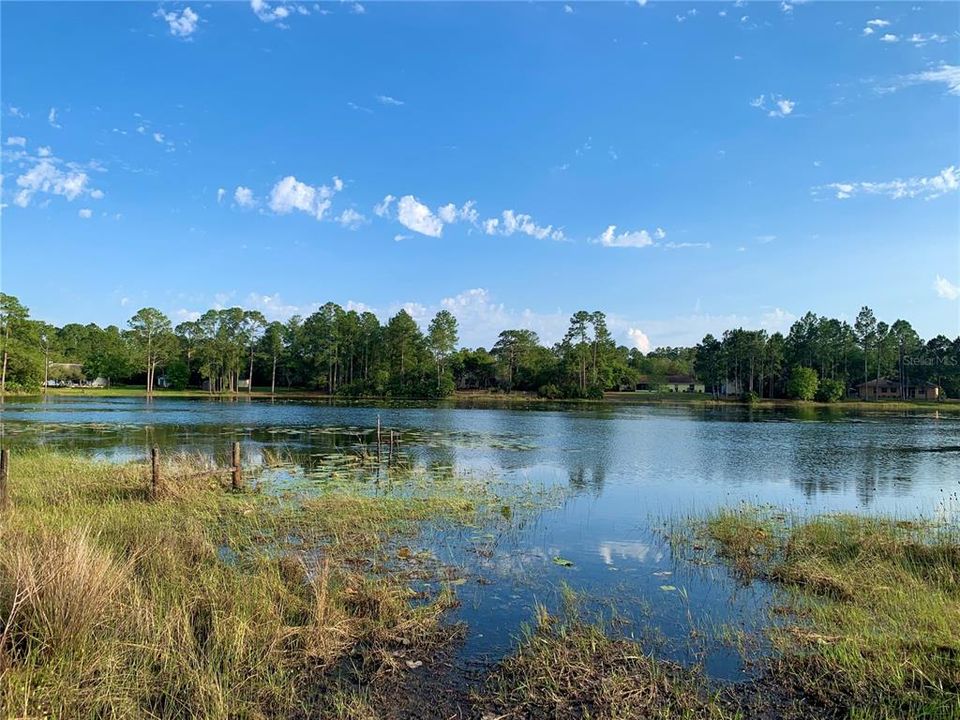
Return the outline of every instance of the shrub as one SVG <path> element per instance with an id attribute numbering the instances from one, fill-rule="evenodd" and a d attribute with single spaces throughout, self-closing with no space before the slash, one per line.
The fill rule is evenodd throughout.
<path id="1" fill-rule="evenodd" d="M 819 385 L 819 380 L 816 371 L 811 368 L 796 366 L 791 370 L 789 379 L 787 385 L 787 393 L 792 398 L 803 400 L 812 400 L 816 395 Z"/>
<path id="2" fill-rule="evenodd" d="M 845 384 L 843 381 L 835 380 L 825 380 L 821 382 L 816 395 L 817 400 L 830 403 L 837 402 L 843 398 L 845 393 Z"/>
<path id="3" fill-rule="evenodd" d="M 538 390 L 538 396 L 542 398 L 551 399 L 556 399 L 561 397 L 561 389 L 554 384 L 549 383 L 541 386 Z"/>

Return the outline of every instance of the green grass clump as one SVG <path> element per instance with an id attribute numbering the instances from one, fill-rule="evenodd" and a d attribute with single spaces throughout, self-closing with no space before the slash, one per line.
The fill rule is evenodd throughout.
<path id="1" fill-rule="evenodd" d="M 765 579 L 786 590 L 796 623 L 776 624 L 772 632 L 781 654 L 775 668 L 784 680 L 838 715 L 862 718 L 960 718 L 960 533 L 957 528 L 886 518 L 840 515 L 803 519 L 748 508 L 737 511 L 722 511 L 708 518 L 702 527 L 721 557 L 729 561 L 740 575 Z"/>
<path id="2" fill-rule="evenodd" d="M 351 717 L 362 704 L 348 689 L 401 669 L 407 656 L 425 657 L 449 640 L 453 631 L 442 622 L 442 613 L 455 601 L 449 589 L 417 602 L 401 576 L 369 574 L 360 560 L 382 549 L 397 533 L 414 532 L 422 521 L 438 518 L 467 521 L 474 512 L 474 504 L 454 497 L 424 493 L 375 498 L 334 491 L 306 501 L 252 492 L 230 493 L 220 485 L 227 480 L 200 458 L 178 458 L 163 467 L 164 484 L 158 498 L 150 492 L 144 465 L 117 466 L 44 451 L 16 452 L 11 473 L 11 506 L 0 513 L 0 716 L 72 718 L 248 718 L 310 716 Z"/>
<path id="3" fill-rule="evenodd" d="M 501 662 L 488 677 L 481 703 L 495 711 L 483 717 L 616 720 L 671 720 L 679 718 L 740 718 L 740 713 L 708 692 L 706 678 L 697 671 L 654 659 L 636 641 L 614 634 L 602 620 L 585 620 L 571 593 L 567 590 L 565 606 L 559 616 L 550 615 L 542 606 L 538 606 L 536 624 L 527 628 L 515 653 Z"/>

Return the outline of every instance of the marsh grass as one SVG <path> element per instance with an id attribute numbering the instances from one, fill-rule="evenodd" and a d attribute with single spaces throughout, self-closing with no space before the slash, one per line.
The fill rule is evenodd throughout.
<path id="1" fill-rule="evenodd" d="M 471 521 L 479 508 L 452 491 L 433 493 L 417 486 L 393 497 L 364 497 L 345 490 L 324 493 L 307 501 L 253 492 L 233 493 L 224 490 L 225 479 L 203 458 L 183 456 L 163 465 L 163 495 L 151 497 L 144 464 L 112 465 L 44 451 L 18 451 L 11 479 L 12 507 L 0 516 L 0 714 L 4 717 L 135 718 L 254 718 L 312 716 L 357 717 L 365 704 L 354 692 L 403 667 L 406 657 L 426 658 L 457 634 L 441 617 L 456 601 L 449 587 L 417 602 L 402 575 L 369 573 L 364 559 L 427 520 Z"/>
<path id="2" fill-rule="evenodd" d="M 588 617 L 572 592 L 566 588 L 561 609 L 557 615 L 550 615 L 543 606 L 537 606 L 535 623 L 525 628 L 517 650 L 497 666 L 488 678 L 482 702 L 494 709 L 493 717 L 565 720 L 592 718 L 610 720 L 701 718 L 740 718 L 740 712 L 714 694 L 701 671 L 658 660 L 646 653 L 639 642 L 619 635 L 607 620 Z"/>
<path id="3" fill-rule="evenodd" d="M 879 517 L 836 515 L 808 519 L 788 516 L 777 511 L 746 507 L 720 511 L 706 518 L 699 527 L 719 556 L 730 563 L 736 575 L 745 580 L 764 579 L 785 590 L 792 619 L 770 625 L 779 655 L 774 667 L 775 676 L 835 715 L 862 718 L 960 718 L 960 532 L 957 527 Z"/>

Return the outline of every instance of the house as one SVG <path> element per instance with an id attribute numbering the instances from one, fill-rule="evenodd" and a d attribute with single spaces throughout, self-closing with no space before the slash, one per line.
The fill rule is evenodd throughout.
<path id="1" fill-rule="evenodd" d="M 637 380 L 636 391 L 642 391 L 686 393 L 701 393 L 705 392 L 704 384 L 691 375 L 667 375 L 663 376 L 641 375 Z"/>
<path id="2" fill-rule="evenodd" d="M 935 400 L 940 398 L 941 389 L 938 385 L 928 382 L 903 384 L 898 381 L 887 378 L 882 378 L 857 385 L 857 395 L 861 400 L 908 399 Z"/>

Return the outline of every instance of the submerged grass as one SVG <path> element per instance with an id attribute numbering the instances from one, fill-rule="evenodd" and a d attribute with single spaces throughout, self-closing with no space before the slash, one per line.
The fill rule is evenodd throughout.
<path id="1" fill-rule="evenodd" d="M 396 496 L 371 498 L 345 491 L 324 493 L 307 501 L 252 492 L 227 493 L 207 462 L 185 456 L 165 465 L 162 497 L 152 498 L 143 465 L 112 465 L 44 451 L 18 452 L 11 482 L 11 507 L 0 514 L 0 713 L 3 717 L 138 718 L 180 718 L 351 717 L 363 703 L 350 690 L 400 669 L 408 657 L 426 658 L 457 632 L 440 617 L 456 600 L 449 588 L 416 600 L 402 576 L 371 573 L 365 559 L 398 534 L 414 532 L 424 520 L 472 521 L 478 505 L 455 495 L 415 489 Z"/>
<path id="2" fill-rule="evenodd" d="M 550 615 L 544 607 L 538 605 L 535 624 L 526 628 L 516 652 L 500 663 L 487 680 L 482 703 L 494 711 L 484 717 L 566 720 L 586 718 L 610 720 L 701 718 L 740 718 L 740 712 L 709 689 L 708 682 L 701 672 L 658 660 L 646 653 L 637 641 L 620 636 L 602 619 L 586 619 L 571 592 L 567 590 L 564 606 L 558 615 Z"/>
<path id="3" fill-rule="evenodd" d="M 773 639 L 780 652 L 772 675 L 818 704 L 827 715 L 862 718 L 960 718 L 960 530 L 955 526 L 941 526 L 889 518 L 838 515 L 804 519 L 748 507 L 717 512 L 703 521 L 702 530 L 722 558 L 744 579 L 762 578 L 785 590 L 792 621 L 773 624 Z"/>

